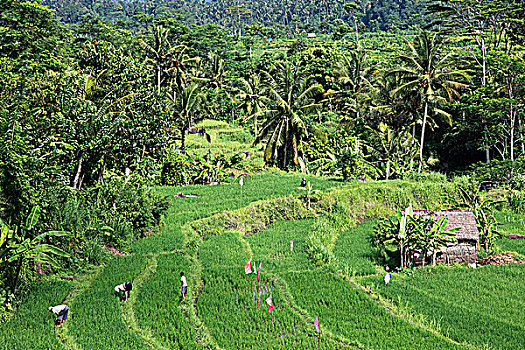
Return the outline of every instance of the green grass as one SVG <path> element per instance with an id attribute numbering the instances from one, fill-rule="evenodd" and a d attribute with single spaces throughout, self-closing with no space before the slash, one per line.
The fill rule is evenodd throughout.
<path id="1" fill-rule="evenodd" d="M 159 235 L 139 241 L 133 246 L 134 256 L 184 249 L 183 243 L 185 238 L 181 229 L 184 224 L 224 210 L 230 211 L 244 207 L 257 200 L 286 196 L 292 194 L 304 194 L 304 190 L 298 188 L 301 181 L 301 175 L 282 176 L 277 174 L 267 174 L 245 177 L 242 197 L 238 182 L 216 186 L 161 187 L 157 189 L 159 194 L 170 197 L 171 206 L 165 221 L 165 226 Z M 184 266 L 185 271 L 189 271 L 189 267 L 183 258 L 176 254 L 159 254 L 158 259 L 158 268 L 153 277 L 144 284 L 137 298 L 135 312 L 139 326 L 149 332 L 164 345 L 171 348 L 179 348 L 187 345 L 191 348 L 195 344 L 189 339 L 195 339 L 195 335 L 187 328 L 188 320 L 182 313 L 178 304 L 180 266 Z M 245 255 L 239 253 L 244 246 L 237 233 L 228 233 L 221 236 L 212 237 L 201 244 L 200 258 L 205 268 L 218 264 L 229 265 L 239 262 L 240 267 L 244 266 Z M 311 177 L 310 181 L 319 189 L 325 190 L 336 185 L 341 185 L 341 182 Z M 186 198 L 176 198 L 172 196 L 178 192 L 196 195 L 198 197 Z M 188 274 L 189 292 L 195 287 L 190 270 Z M 227 250 L 217 248 L 230 245 L 234 247 Z M 163 321 L 151 319 L 156 313 Z"/>
<path id="2" fill-rule="evenodd" d="M 311 265 L 307 258 L 305 251 L 307 237 L 314 219 L 308 219 L 306 220 L 279 222 L 272 225 L 267 229 L 247 238 L 254 255 L 254 261 L 258 261 L 263 258 L 264 269 L 277 273 L 293 270 L 302 270 L 311 268 Z M 290 252 L 290 241 L 294 240 L 294 247 L 292 252 Z"/>
<path id="3" fill-rule="evenodd" d="M 322 331 L 321 347 L 328 349 L 354 347 L 372 349 L 455 349 L 461 346 L 392 314 L 380 304 L 373 301 L 353 282 L 344 281 L 334 273 L 341 270 L 347 277 L 355 274 L 357 282 L 367 285 L 404 306 L 435 324 L 438 330 L 458 341 L 481 347 L 485 345 L 500 349 L 525 348 L 519 335 L 524 333 L 522 309 L 525 305 L 522 267 L 515 266 L 470 270 L 462 268 L 437 269 L 431 275 L 426 270 L 404 280 L 396 274 L 388 286 L 384 286 L 374 264 L 370 243 L 374 220 L 337 234 L 334 246 L 335 265 L 317 270 L 307 258 L 305 247 L 316 219 L 272 223 L 268 228 L 248 237 L 227 229 L 217 236 L 208 236 L 199 241 L 198 255 L 190 256 L 186 246 L 189 224 L 222 211 L 232 212 L 258 200 L 306 194 L 299 186 L 302 176 L 275 173 L 245 177 L 242 197 L 238 181 L 217 186 L 162 187 L 154 190 L 170 198 L 171 203 L 164 227 L 158 235 L 135 242 L 132 256 L 113 258 L 88 285 L 86 290 L 73 296 L 67 330 L 68 340 L 84 349 L 96 349 L 132 347 L 142 349 L 148 347 L 139 336 L 147 335 L 166 348 L 197 348 L 203 344 L 229 349 L 256 348 L 317 348 L 313 318 L 319 313 Z M 340 186 L 316 205 L 333 208 L 336 201 L 355 219 L 360 220 L 390 214 L 410 201 L 418 208 L 440 208 L 443 193 L 453 193 L 452 184 L 393 182 L 344 184 L 338 181 L 311 177 L 313 189 L 324 191 Z M 21 316 L 47 314 L 48 300 L 67 294 L 62 285 L 59 292 L 50 292 L 54 282 L 44 282 L 38 294 L 46 301 L 32 301 L 31 296 L 23 304 L 19 312 L 0 332 L 0 348 L 61 348 L 59 338 L 52 333 L 52 325 L 26 322 Z M 269 315 L 264 304 L 258 306 L 251 289 L 253 276 L 244 274 L 244 265 L 252 253 L 255 264 L 263 259 L 261 300 L 263 304 L 271 288 L 275 308 Z M 145 277 L 134 291 L 133 320 L 122 320 L 127 311 L 112 294 L 113 286 L 137 276 Z M 179 304 L 180 270 L 187 274 L 190 294 L 204 287 L 193 310 L 193 299 Z M 39 339 L 35 336 L 22 336 L 21 347 L 11 335 L 25 328 L 42 328 L 47 339 Z M 198 195 L 194 198 L 173 198 L 176 192 Z M 511 241 L 517 252 L 521 242 Z M 294 251 L 290 252 L 290 240 L 294 240 Z M 520 229 L 509 224 L 508 231 Z M 142 275 L 148 265 L 152 272 Z"/>
<path id="4" fill-rule="evenodd" d="M 148 280 L 142 287 L 135 303 L 135 315 L 140 328 L 149 331 L 155 339 L 159 340 L 167 346 L 180 349 L 198 349 L 199 347 L 195 340 L 195 332 L 184 315 L 180 307 L 181 300 L 180 289 L 180 272 L 185 272 L 188 283 L 191 288 L 195 288 L 189 268 L 190 266 L 188 260 L 177 253 L 170 254 L 162 254 L 157 257 L 158 265 L 153 277 Z"/>
<path id="5" fill-rule="evenodd" d="M 434 320 L 452 339 L 474 345 L 494 349 L 525 349 L 525 312 L 525 286 L 523 280 L 525 270 L 523 266 L 489 266 L 476 269 L 443 267 L 429 268 L 404 279 L 394 279 L 387 285 L 382 284 L 378 279 L 365 279 L 363 283 L 375 287 L 379 293 L 404 306 L 408 305 L 410 309 L 425 316 L 429 320 Z"/>
<path id="6" fill-rule="evenodd" d="M 384 181 L 372 182 L 364 184 L 357 182 L 352 183 L 346 186 L 334 189 L 330 196 L 330 200 L 335 200 L 341 205 L 345 207 L 349 215 L 359 221 L 363 221 L 375 218 L 394 215 L 397 210 L 406 208 L 410 203 L 417 210 L 439 210 L 448 208 L 446 197 L 456 198 L 459 194 L 454 183 L 446 182 L 441 183 L 435 182 L 415 182 L 397 180 L 393 181 Z"/>
<path id="7" fill-rule="evenodd" d="M 502 238 L 502 239 L 498 240 L 496 244 L 504 251 L 508 251 L 515 252 L 523 256 L 525 256 L 525 239 L 517 239 L 519 240 Z"/>
<path id="8" fill-rule="evenodd" d="M 376 220 L 371 220 L 361 224 L 342 233 L 338 238 L 335 245 L 334 254 L 337 260 L 338 268 L 342 269 L 346 275 L 364 275 L 377 273 L 373 262 L 371 239 L 374 237 L 373 228 L 376 223 Z"/>
<path id="9" fill-rule="evenodd" d="M 105 348 L 109 345 L 115 348 L 132 347 L 136 349 L 143 349 L 147 348 L 135 334 L 129 330 L 122 319 L 118 297 L 114 296 L 114 287 L 118 284 L 133 280 L 146 266 L 146 260 L 144 256 L 127 256 L 113 259 L 93 281 L 88 289 L 76 297 L 70 305 L 71 320 L 68 325 L 68 333 L 84 350 Z"/>
<path id="10" fill-rule="evenodd" d="M 197 309 L 202 319 L 207 325 L 219 346 L 228 349 L 273 349 L 286 344 L 285 348 L 304 348 L 315 339 L 311 333 L 309 337 L 307 324 L 284 303 L 282 293 L 271 280 L 265 277 L 263 278 L 260 298 L 251 292 L 251 275 L 245 275 L 242 267 L 218 268 L 209 268 L 204 270 L 205 289 L 199 298 Z M 274 310 L 271 314 L 266 310 L 268 306 L 263 302 L 270 294 L 271 289 L 274 305 Z"/>
<path id="11" fill-rule="evenodd" d="M 295 349 L 316 348 L 316 339 L 311 322 L 307 324 L 300 314 L 292 310 L 281 283 L 277 279 L 276 272 L 310 267 L 304 251 L 305 239 L 314 220 L 308 220 L 279 222 L 272 225 L 267 229 L 249 237 L 240 236 L 237 232 L 227 232 L 222 235 L 208 237 L 201 246 L 199 258 L 205 266 L 203 276 L 205 286 L 196 308 L 220 347 L 229 349 L 252 348 L 272 349 L 278 347 Z M 255 292 L 257 285 L 255 274 L 245 274 L 244 265 L 252 254 L 256 267 L 263 259 L 263 267 L 261 271 L 261 293 L 260 298 Z M 271 290 L 274 303 L 273 317 L 267 311 L 263 301 L 269 296 Z M 341 348 L 331 339 L 326 339 L 323 344 L 323 348 Z M 294 251 L 290 253 L 290 238 L 294 238 Z"/>
<path id="12" fill-rule="evenodd" d="M 199 258 L 205 266 L 212 266 L 216 267 L 221 266 L 228 266 L 226 267 L 236 266 L 243 267 L 249 257 L 242 239 L 237 232 L 228 232 L 224 234 L 216 236 L 212 236 L 206 239 L 202 244 L 200 249 Z"/>
<path id="13" fill-rule="evenodd" d="M 71 287 L 72 283 L 65 281 L 48 281 L 39 283 L 32 288 L 28 296 L 15 315 L 6 322 L 2 324 L 0 330 L 0 349 L 11 350 L 44 349 L 62 349 L 64 348 L 55 334 L 54 329 L 54 322 L 57 316 L 47 311 L 48 307 L 63 304 L 64 295 L 68 292 Z M 71 311 L 67 322 L 71 321 Z"/>
<path id="14" fill-rule="evenodd" d="M 366 296 L 347 282 L 343 281 L 327 270 L 317 269 L 307 260 L 304 248 L 305 241 L 314 220 L 302 220 L 277 223 L 267 229 L 247 238 L 253 252 L 255 261 L 263 260 L 263 274 L 277 275 L 288 283 L 292 296 L 299 307 L 306 310 L 311 315 L 318 313 L 324 317 L 324 324 L 330 332 L 344 336 L 352 342 L 373 349 L 390 349 L 394 348 L 411 349 L 432 348 L 433 344 L 443 349 L 452 349 L 459 348 L 450 342 L 429 332 L 415 327 L 409 323 L 390 314 L 374 303 Z M 373 264 L 365 253 L 369 247 L 368 238 L 374 222 L 369 222 L 342 234 L 337 242 L 335 251 L 337 258 L 348 264 L 357 271 L 374 273 Z M 236 275 L 242 275 L 242 265 L 250 257 L 246 255 L 245 260 L 237 263 Z M 294 252 L 289 252 L 289 240 L 294 237 Z M 225 245 L 217 249 L 225 250 L 229 246 Z M 381 335 L 386 335 L 388 339 L 383 339 Z M 241 245 L 237 243 L 232 249 Z M 233 278 L 228 276 L 228 281 Z M 213 245 L 217 245 L 216 239 Z"/>
<path id="15" fill-rule="evenodd" d="M 283 275 L 288 283 L 296 303 L 307 310 L 312 314 L 319 314 L 321 328 L 346 337 L 357 342 L 367 349 L 407 349 L 457 349 L 462 348 L 447 340 L 432 333 L 414 326 L 408 322 L 393 315 L 373 302 L 359 290 L 336 276 L 323 270 L 304 272 L 291 272 Z"/>
<path id="16" fill-rule="evenodd" d="M 521 215 L 507 212 L 497 212 L 493 213 L 498 221 L 498 229 L 506 236 L 512 234 L 525 235 L 525 215 Z M 525 239 L 513 239 L 501 238 L 495 243 L 504 251 L 509 251 L 518 253 L 525 256 Z"/>
<path id="17" fill-rule="evenodd" d="M 281 197 L 296 194 L 304 194 L 305 190 L 300 188 L 302 175 L 281 175 L 277 173 L 273 174 L 256 175 L 245 177 L 242 196 L 238 182 L 216 186 L 201 186 L 197 185 L 182 187 L 161 187 L 156 190 L 161 195 L 170 197 L 171 207 L 169 208 L 164 229 L 156 236 L 138 241 L 133 247 L 134 253 L 156 253 L 164 251 L 182 248 L 184 237 L 181 229 L 184 223 L 207 217 L 216 212 L 233 210 L 248 206 L 252 202 L 259 200 Z M 324 191 L 332 187 L 343 185 L 340 181 L 324 178 L 310 177 L 313 188 Z M 174 198 L 173 195 L 180 192 L 199 196 L 194 198 Z"/>

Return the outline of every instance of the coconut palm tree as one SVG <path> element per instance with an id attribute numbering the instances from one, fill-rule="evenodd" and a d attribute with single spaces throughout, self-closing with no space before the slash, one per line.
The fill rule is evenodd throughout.
<path id="1" fill-rule="evenodd" d="M 373 88 L 372 84 L 373 78 L 377 71 L 375 66 L 369 64 L 365 51 L 359 50 L 350 51 L 349 55 L 343 55 L 341 61 L 337 64 L 338 68 L 337 71 L 338 79 L 343 87 L 339 95 L 343 102 L 342 110 L 348 110 L 354 114 L 356 123 L 359 122 L 361 111 L 366 104 L 371 101 L 371 97 L 370 93 Z"/>
<path id="2" fill-rule="evenodd" d="M 238 81 L 241 87 L 235 89 L 237 92 L 236 96 L 241 102 L 240 108 L 245 112 L 245 120 L 254 119 L 254 129 L 255 135 L 258 135 L 258 117 L 262 115 L 266 109 L 266 105 L 269 101 L 267 97 L 263 95 L 265 88 L 260 76 L 256 73 L 250 75 L 247 79 L 241 77 Z"/>
<path id="3" fill-rule="evenodd" d="M 311 84 L 309 78 L 301 67 L 288 62 L 282 62 L 273 67 L 273 74 L 264 73 L 268 81 L 266 89 L 266 95 L 270 102 L 268 109 L 265 113 L 266 119 L 254 143 L 266 140 L 264 156 L 267 163 L 273 159 L 277 162 L 281 161 L 281 168 L 287 168 L 291 157 L 294 164 L 300 164 L 304 170 L 305 165 L 302 153 L 303 142 L 309 138 L 304 118 L 306 114 L 316 109 L 320 105 L 312 99 L 315 95 L 323 91 L 321 84 Z"/>
<path id="4" fill-rule="evenodd" d="M 201 61 L 199 57 L 190 57 L 185 51 L 189 48 L 184 45 L 180 45 L 175 48 L 170 58 L 170 65 L 168 70 L 170 77 L 170 83 L 175 86 L 183 86 L 187 84 L 192 79 L 199 67 Z"/>
<path id="5" fill-rule="evenodd" d="M 451 65 L 452 57 L 452 52 L 445 53 L 447 40 L 437 34 L 430 34 L 426 31 L 422 31 L 414 39 L 413 44 L 407 41 L 410 52 L 407 54 L 397 56 L 405 65 L 391 70 L 389 74 L 396 74 L 401 78 L 402 84 L 393 92 L 393 94 L 418 91 L 424 106 L 424 112 L 421 131 L 418 173 L 421 173 L 422 163 L 422 156 L 424 144 L 425 130 L 429 113 L 429 107 L 436 113 L 442 115 L 450 120 L 450 115 L 436 106 L 446 101 L 452 101 L 454 97 L 458 97 L 460 88 L 467 85 L 454 79 L 468 78 L 467 74 L 462 71 L 452 69 Z"/>
<path id="6" fill-rule="evenodd" d="M 225 62 L 218 54 L 214 52 L 210 52 L 207 57 L 198 75 L 195 76 L 194 79 L 202 83 L 206 87 L 212 89 L 216 92 L 223 88 L 230 88 L 226 84 L 226 77 Z"/>
<path id="7" fill-rule="evenodd" d="M 151 45 L 142 39 L 139 39 L 139 45 L 146 51 L 147 57 L 147 61 L 151 62 L 155 67 L 157 79 L 158 96 L 161 92 L 161 82 L 162 74 L 167 71 L 171 64 L 171 58 L 174 54 L 176 52 L 182 48 L 182 46 L 171 46 L 168 39 L 169 33 L 169 29 L 162 26 L 155 26 L 150 29 L 151 40 L 153 41 Z"/>
<path id="8" fill-rule="evenodd" d="M 185 145 L 186 133 L 198 119 L 198 117 L 204 114 L 204 105 L 206 96 L 202 91 L 201 86 L 194 82 L 179 87 L 178 93 L 173 95 L 169 94 L 167 96 L 171 101 L 173 114 L 172 118 L 174 123 L 180 132 L 181 142 L 181 153 L 185 155 Z M 209 137 L 207 134 L 208 141 L 210 141 Z M 174 99 L 173 96 L 177 96 Z"/>

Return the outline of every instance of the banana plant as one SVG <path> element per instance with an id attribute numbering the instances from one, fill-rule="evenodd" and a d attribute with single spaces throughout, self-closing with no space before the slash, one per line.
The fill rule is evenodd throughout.
<path id="1" fill-rule="evenodd" d="M 410 246 L 412 239 L 412 229 L 409 224 L 413 221 L 408 219 L 414 216 L 411 203 L 404 211 L 398 210 L 396 216 L 396 220 L 387 219 L 389 222 L 383 222 L 376 231 L 377 243 L 385 245 L 390 244 L 397 246 L 399 250 L 401 267 L 403 268 L 407 266 L 407 254 L 408 250 L 407 247 Z"/>
<path id="2" fill-rule="evenodd" d="M 10 230 L 8 226 L 3 223 L 0 224 L 0 271 L 8 272 L 10 266 L 15 268 L 14 274 L 8 278 L 14 281 L 12 285 L 13 291 L 17 287 L 20 277 L 21 270 L 24 263 L 30 261 L 38 262 L 55 267 L 59 266 L 54 256 L 69 257 L 68 253 L 57 247 L 50 244 L 44 243 L 47 238 L 52 237 L 58 237 L 67 235 L 68 233 L 64 231 L 49 231 L 36 235 L 31 238 L 31 235 L 34 231 L 38 222 L 40 214 L 40 206 L 34 206 L 26 220 L 25 224 L 19 229 Z"/>
<path id="3" fill-rule="evenodd" d="M 438 250 L 442 247 L 446 247 L 450 243 L 457 243 L 457 240 L 454 233 L 460 230 L 460 228 L 453 228 L 446 231 L 446 227 L 448 220 L 448 216 L 443 216 L 436 220 L 431 217 L 429 218 L 425 218 L 420 216 L 410 217 L 411 223 L 418 234 L 418 238 L 417 246 L 422 252 L 422 266 L 425 267 L 426 258 L 429 252 L 432 254 L 432 265 L 435 266 L 436 262 L 436 257 Z"/>

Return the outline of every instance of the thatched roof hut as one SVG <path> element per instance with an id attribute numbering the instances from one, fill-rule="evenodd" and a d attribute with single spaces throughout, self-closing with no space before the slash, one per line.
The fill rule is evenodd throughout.
<path id="1" fill-rule="evenodd" d="M 477 247 L 479 240 L 479 233 L 474 214 L 470 211 L 414 211 L 414 215 L 421 215 L 425 217 L 432 217 L 436 220 L 443 216 L 447 216 L 448 218 L 446 229 L 459 228 L 461 229 L 455 233 L 457 241 L 457 244 L 451 244 L 448 246 L 443 248 L 436 254 L 436 263 L 444 262 L 445 263 L 463 262 L 474 263 L 477 261 Z"/>

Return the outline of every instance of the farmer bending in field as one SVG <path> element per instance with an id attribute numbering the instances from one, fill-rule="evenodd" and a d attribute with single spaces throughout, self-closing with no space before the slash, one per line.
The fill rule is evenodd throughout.
<path id="1" fill-rule="evenodd" d="M 181 279 L 181 290 L 182 300 L 186 300 L 185 299 L 187 292 L 187 284 L 186 277 L 185 277 L 183 272 L 180 273 Z"/>
<path id="2" fill-rule="evenodd" d="M 131 290 L 132 290 L 132 283 L 130 282 L 125 282 L 125 283 L 117 285 L 114 289 L 116 294 L 120 297 L 121 300 L 125 301 L 129 298 Z"/>
<path id="3" fill-rule="evenodd" d="M 57 315 L 56 326 L 61 326 L 64 322 L 64 321 L 68 319 L 68 313 L 69 309 L 67 305 L 58 305 L 53 307 L 49 307 L 48 311 L 53 313 Z"/>

